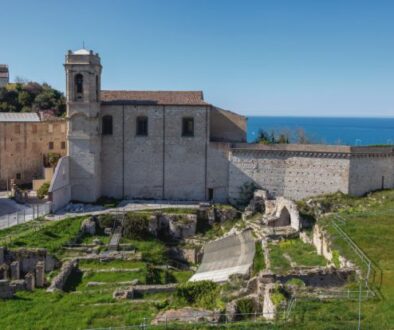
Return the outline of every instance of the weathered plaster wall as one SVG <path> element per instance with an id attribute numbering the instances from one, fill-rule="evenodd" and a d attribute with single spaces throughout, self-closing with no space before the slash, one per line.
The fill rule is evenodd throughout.
<path id="1" fill-rule="evenodd" d="M 218 202 L 226 202 L 228 197 L 229 169 L 229 160 L 228 160 L 230 149 L 230 144 L 226 143 L 216 142 L 210 142 L 208 150 L 208 157 L 207 180 L 207 189 L 213 189 L 213 199 Z"/>
<path id="2" fill-rule="evenodd" d="M 56 167 L 55 172 L 52 178 L 51 184 L 49 190 L 49 198 L 52 202 L 52 211 L 54 212 L 60 209 L 66 205 L 71 199 L 70 171 L 70 156 L 65 156 L 60 159 Z"/>
<path id="3" fill-rule="evenodd" d="M 15 179 L 15 183 L 20 184 L 31 183 L 34 178 L 40 178 L 43 174 L 43 156 L 51 152 L 57 153 L 63 156 L 67 153 L 64 143 L 66 142 L 66 123 L 63 119 L 58 121 L 28 122 L 0 122 L 0 189 L 6 189 L 6 180 Z M 53 149 L 49 149 L 49 142 L 53 142 Z M 16 179 L 18 172 L 21 176 L 21 179 Z"/>
<path id="4" fill-rule="evenodd" d="M 381 189 L 394 188 L 394 154 L 389 154 L 381 152 L 385 149 L 374 148 L 376 153 L 372 154 L 373 148 L 357 150 L 364 152 L 361 154 L 357 153 L 351 158 L 350 163 L 349 193 L 357 196 L 362 195 L 370 191 Z"/>

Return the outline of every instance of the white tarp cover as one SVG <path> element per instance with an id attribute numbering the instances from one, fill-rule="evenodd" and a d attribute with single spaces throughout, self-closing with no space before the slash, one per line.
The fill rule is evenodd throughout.
<path id="1" fill-rule="evenodd" d="M 247 274 L 252 266 L 255 252 L 255 242 L 250 229 L 240 234 L 236 235 L 232 235 L 209 243 L 205 245 L 202 262 L 196 273 L 191 277 L 190 281 L 210 280 L 216 282 L 222 282 L 227 281 L 230 275 L 235 274 Z"/>

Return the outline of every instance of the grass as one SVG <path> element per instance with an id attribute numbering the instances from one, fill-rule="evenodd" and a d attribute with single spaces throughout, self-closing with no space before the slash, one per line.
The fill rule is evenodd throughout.
<path id="1" fill-rule="evenodd" d="M 52 221 L 33 233 L 29 231 L 20 234 L 13 238 L 7 245 L 10 248 L 14 248 L 27 247 L 25 248 L 35 247 L 46 248 L 51 253 L 55 254 L 59 253 L 63 246 L 75 238 L 80 228 L 81 223 L 84 219 L 84 217 L 76 217 L 58 221 Z"/>
<path id="2" fill-rule="evenodd" d="M 312 267 L 317 266 L 324 266 L 328 263 L 325 258 L 317 254 L 315 248 L 311 245 L 303 242 L 299 239 L 289 239 L 278 242 L 278 244 L 270 244 L 270 253 L 271 267 L 274 271 L 282 274 L 287 272 L 291 270 L 290 261 L 283 254 L 287 254 L 290 259 L 298 266 Z"/>
<path id="3" fill-rule="evenodd" d="M 252 274 L 255 275 L 256 275 L 265 268 L 264 255 L 261 243 L 261 241 L 257 241 L 255 244 L 255 250 L 256 250 L 254 258 L 253 265 Z"/>
<path id="4" fill-rule="evenodd" d="M 361 313 L 362 311 L 361 328 L 368 329 L 394 329 L 394 199 L 394 190 L 374 193 L 362 198 L 355 199 L 349 208 L 344 208 L 340 213 L 346 221 L 339 224 L 372 261 L 375 269 L 375 276 L 371 282 L 383 298 L 379 300 L 374 299 L 362 302 Z M 345 329 L 357 327 L 358 311 L 358 303 L 353 301 L 338 300 L 324 303 L 317 301 L 297 301 L 294 317 L 296 322 L 303 322 L 307 325 L 304 329 Z M 362 266 L 362 264 L 349 247 L 340 237 L 332 224 L 333 216 L 321 219 L 320 224 L 326 228 L 333 241 L 333 247 L 341 254 Z"/>

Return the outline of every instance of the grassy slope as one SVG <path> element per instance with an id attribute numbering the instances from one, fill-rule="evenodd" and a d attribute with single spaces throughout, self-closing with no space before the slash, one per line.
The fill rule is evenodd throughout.
<path id="1" fill-rule="evenodd" d="M 361 327 L 365 329 L 394 329 L 394 323 L 394 205 L 394 191 L 386 191 L 373 194 L 369 197 L 362 198 L 352 202 L 351 208 L 344 208 L 342 214 L 346 220 L 342 227 L 383 273 L 382 283 L 380 289 L 383 299 L 376 301 L 371 300 L 362 302 L 362 318 Z M 340 301 L 335 301 L 326 303 L 316 302 L 299 302 L 296 306 L 297 325 L 300 321 L 304 322 L 304 329 L 344 329 L 357 327 L 358 309 L 358 302 Z M 354 255 L 338 236 L 335 230 L 330 223 L 334 218 L 330 217 L 321 222 L 326 226 L 335 242 L 335 248 L 344 255 L 356 260 Z M 376 276 L 375 285 L 379 284 L 380 276 Z"/>

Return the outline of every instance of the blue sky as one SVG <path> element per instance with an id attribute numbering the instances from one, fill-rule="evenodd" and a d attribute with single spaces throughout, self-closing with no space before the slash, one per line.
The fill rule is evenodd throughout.
<path id="1" fill-rule="evenodd" d="M 0 24 L 0 63 L 9 63 L 12 80 L 17 76 L 41 82 L 45 81 L 64 91 L 64 55 L 68 49 L 79 49 L 85 40 L 85 47 L 100 52 L 103 68 L 102 84 L 104 89 L 169 90 L 203 90 L 206 100 L 216 105 L 248 115 L 337 116 L 394 116 L 394 1 L 313 0 L 255 0 L 139 0 L 111 1 L 97 0 L 37 1 L 0 0 L 1 15 Z"/>

